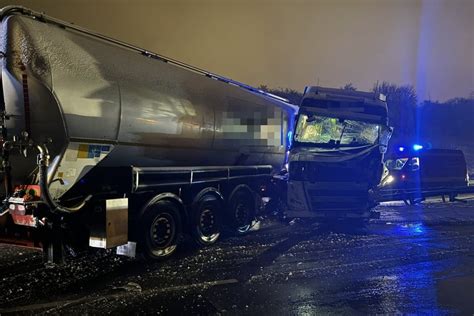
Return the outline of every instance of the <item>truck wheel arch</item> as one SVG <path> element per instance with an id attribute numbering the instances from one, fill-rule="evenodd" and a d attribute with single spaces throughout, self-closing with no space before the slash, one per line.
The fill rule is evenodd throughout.
<path id="1" fill-rule="evenodd" d="M 182 226 L 184 226 L 180 228 L 184 228 L 185 224 L 187 221 L 187 214 L 185 210 L 184 204 L 181 198 L 177 195 L 173 193 L 169 192 L 164 192 L 166 193 L 161 193 L 157 195 L 152 198 L 142 206 L 139 215 L 139 219 L 143 218 L 148 207 L 159 202 L 160 201 L 166 200 L 171 202 L 176 205 L 179 211 L 181 218 L 182 222 Z"/>
<path id="2" fill-rule="evenodd" d="M 207 187 L 202 190 L 194 197 L 193 202 L 192 204 L 194 205 L 199 202 L 200 199 L 207 194 L 209 194 L 215 196 L 220 202 L 224 204 L 225 200 L 222 194 L 216 188 L 212 187 Z"/>

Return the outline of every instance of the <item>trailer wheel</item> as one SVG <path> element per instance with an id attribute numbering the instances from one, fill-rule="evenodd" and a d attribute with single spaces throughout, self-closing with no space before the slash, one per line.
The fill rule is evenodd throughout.
<path id="1" fill-rule="evenodd" d="M 193 212 L 191 232 L 194 240 L 198 245 L 203 246 L 214 244 L 218 239 L 221 233 L 221 213 L 222 209 L 221 204 L 215 196 L 209 194 L 204 196 L 197 202 Z"/>
<path id="2" fill-rule="evenodd" d="M 143 248 L 144 255 L 148 258 L 158 260 L 166 258 L 173 254 L 177 247 L 181 234 L 181 218 L 178 209 L 174 203 L 164 200 L 147 206 L 143 218 L 143 233 L 142 231 L 144 250 Z"/>
<path id="3" fill-rule="evenodd" d="M 240 234 L 245 234 L 252 228 L 252 224 L 255 218 L 256 211 L 255 208 L 255 202 L 251 193 L 246 190 L 237 190 L 232 196 L 230 200 L 231 222 L 231 226 L 235 233 Z"/>

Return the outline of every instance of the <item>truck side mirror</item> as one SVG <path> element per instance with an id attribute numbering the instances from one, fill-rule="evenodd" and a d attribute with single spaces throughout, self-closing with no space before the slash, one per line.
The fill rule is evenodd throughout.
<path id="1" fill-rule="evenodd" d="M 379 149 L 382 154 L 386 153 L 388 145 L 388 143 L 392 135 L 393 131 L 393 127 L 386 126 L 382 126 L 381 129 L 379 140 Z"/>
<path id="2" fill-rule="evenodd" d="M 411 170 L 412 171 L 418 171 L 420 168 L 420 162 L 418 157 L 413 157 L 410 162 Z"/>

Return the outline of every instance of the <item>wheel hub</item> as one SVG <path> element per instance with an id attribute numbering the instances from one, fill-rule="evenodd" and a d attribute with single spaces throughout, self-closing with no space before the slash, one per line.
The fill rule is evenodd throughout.
<path id="1" fill-rule="evenodd" d="M 235 218 L 238 225 L 241 226 L 246 225 L 248 224 L 249 214 L 249 210 L 247 206 L 243 204 L 239 204 L 236 208 L 235 214 Z"/>
<path id="2" fill-rule="evenodd" d="M 165 246 L 172 238 L 174 233 L 173 228 L 173 220 L 164 215 L 156 218 L 151 226 L 150 235 L 151 233 L 151 239 L 155 245 L 160 246 Z"/>
<path id="3" fill-rule="evenodd" d="M 199 226 L 200 224 L 200 229 L 203 235 L 205 236 L 209 236 L 215 233 L 216 223 L 214 214 L 213 214 L 212 210 L 208 209 L 206 209 L 201 212 L 200 217 Z"/>

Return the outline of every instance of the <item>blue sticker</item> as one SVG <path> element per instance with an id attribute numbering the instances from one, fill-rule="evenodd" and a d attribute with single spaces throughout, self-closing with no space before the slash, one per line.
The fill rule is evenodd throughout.
<path id="1" fill-rule="evenodd" d="M 88 158 L 95 158 L 100 157 L 102 146 L 100 145 L 89 145 L 88 156 Z"/>

